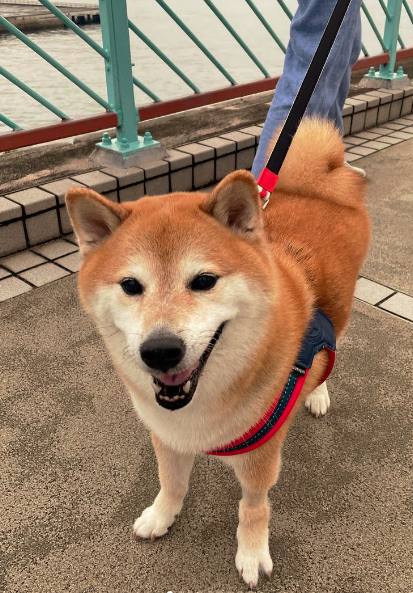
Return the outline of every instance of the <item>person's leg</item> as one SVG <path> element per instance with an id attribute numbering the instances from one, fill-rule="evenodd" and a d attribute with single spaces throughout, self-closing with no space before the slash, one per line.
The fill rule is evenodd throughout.
<path id="1" fill-rule="evenodd" d="M 361 24 L 360 11 L 358 11 L 358 17 L 354 22 L 356 29 L 351 53 L 349 66 L 343 77 L 337 93 L 336 101 L 332 106 L 328 115 L 328 119 L 334 121 L 342 133 L 344 130 L 342 114 L 344 103 L 348 95 L 351 81 L 351 68 L 357 60 L 361 51 Z M 344 164 L 363 177 L 367 176 L 366 171 L 363 169 L 347 163 Z"/>
<path id="2" fill-rule="evenodd" d="M 359 5 L 359 9 L 352 14 L 352 22 L 355 28 L 354 32 L 353 45 L 352 45 L 348 67 L 344 73 L 336 95 L 336 99 L 331 108 L 328 114 L 328 119 L 335 122 L 337 127 L 343 132 L 343 118 L 342 113 L 344 104 L 349 92 L 351 80 L 351 69 L 358 59 L 361 51 L 361 26 L 360 3 L 356 0 L 351 1 Z M 337 42 L 341 42 L 339 38 Z"/>
<path id="3" fill-rule="evenodd" d="M 291 24 L 290 39 L 287 49 L 282 76 L 277 86 L 264 126 L 252 169 L 253 174 L 257 177 L 266 164 L 267 147 L 276 130 L 286 118 L 319 42 L 337 0 L 299 0 L 299 6 Z M 343 104 L 347 94 L 350 77 L 350 64 L 356 50 L 355 40 L 360 37 L 360 10 L 361 0 L 352 0 L 320 79 L 307 108 L 306 114 L 315 114 L 328 117 L 334 114 L 334 121 L 338 127 L 342 127 L 341 111 L 338 115 L 338 93 Z M 344 84 L 343 77 L 347 77 Z"/>

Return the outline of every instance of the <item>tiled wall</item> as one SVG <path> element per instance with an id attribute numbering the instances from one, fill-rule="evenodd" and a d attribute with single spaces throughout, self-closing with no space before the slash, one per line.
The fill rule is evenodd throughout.
<path id="1" fill-rule="evenodd" d="M 106 168 L 59 180 L 5 195 L 0 197 L 0 256 L 17 252 L 69 233 L 71 229 L 63 198 L 68 188 L 75 186 L 90 187 L 115 201 L 130 201 L 146 195 L 167 193 L 171 191 L 187 191 L 208 186 L 221 179 L 229 172 L 241 168 L 250 169 L 262 128 L 258 125 L 245 128 L 216 137 L 185 145 L 169 151 L 169 155 L 166 159 L 153 162 L 146 167 L 123 170 Z M 408 119 L 403 123 L 387 124 L 392 120 L 411 114 L 413 103 L 413 86 L 406 89 L 394 91 L 384 90 L 373 91 L 347 100 L 344 109 L 344 122 L 348 155 L 348 160 L 354 160 L 389 145 L 412 137 L 413 121 Z M 376 127 L 370 137 L 357 136 L 361 131 Z M 384 124 L 392 125 L 396 128 L 376 128 Z M 386 143 L 379 139 L 387 134 Z"/>
<path id="2" fill-rule="evenodd" d="M 116 169 L 106 168 L 59 180 L 5 195 L 0 197 L 0 256 L 16 252 L 71 232 L 71 228 L 64 202 L 65 194 L 69 188 L 75 186 L 92 188 L 112 200 L 121 202 L 138 199 L 144 195 L 160 194 L 175 191 L 188 191 L 205 187 L 221 179 L 228 173 L 237 168 L 250 168 L 261 131 L 261 127 L 253 126 L 243 130 L 225 134 L 221 137 L 190 144 L 169 151 L 168 157 L 164 160 L 154 161 L 143 168 Z"/>

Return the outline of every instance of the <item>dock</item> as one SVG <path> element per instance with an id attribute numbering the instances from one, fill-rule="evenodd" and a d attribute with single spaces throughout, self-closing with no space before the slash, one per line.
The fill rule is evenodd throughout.
<path id="1" fill-rule="evenodd" d="M 54 15 L 45 7 L 35 0 L 22 0 L 18 2 L 14 0 L 0 0 L 0 16 L 7 18 L 11 23 L 22 31 L 27 32 L 49 29 L 62 28 L 66 25 Z M 68 17 L 75 23 L 80 26 L 100 23 L 99 5 L 84 4 L 86 3 L 66 2 L 68 3 L 57 3 L 56 6 Z M 5 29 L 0 24 L 0 33 L 6 33 Z"/>

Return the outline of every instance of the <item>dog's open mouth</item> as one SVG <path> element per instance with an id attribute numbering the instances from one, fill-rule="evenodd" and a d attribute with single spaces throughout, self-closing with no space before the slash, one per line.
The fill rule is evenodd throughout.
<path id="1" fill-rule="evenodd" d="M 170 382 L 175 384 L 168 384 L 161 381 L 158 377 L 153 377 L 153 381 L 156 399 L 157 403 L 161 406 L 169 410 L 176 410 L 184 407 L 191 401 L 196 390 L 198 382 L 206 363 L 214 347 L 221 336 L 225 323 L 224 321 L 218 328 L 214 334 L 207 347 L 200 358 L 198 366 L 188 371 L 183 372 L 171 377 L 175 377 L 175 380 Z M 176 384 L 176 379 L 180 380 L 179 384 Z"/>

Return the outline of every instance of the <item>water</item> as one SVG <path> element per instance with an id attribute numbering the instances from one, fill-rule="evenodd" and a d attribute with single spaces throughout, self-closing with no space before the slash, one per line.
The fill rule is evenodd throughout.
<path id="1" fill-rule="evenodd" d="M 128 0 L 129 17 L 204 91 L 225 87 L 229 84 L 224 77 L 157 4 L 151 0 Z M 0 64 L 32 87 L 72 118 L 101 113 L 101 107 L 14 37 L 0 34 Z M 202 0 L 169 0 L 169 4 L 239 83 L 261 79 L 263 75 Z M 106 100 L 103 59 L 70 30 L 57 29 L 28 34 L 30 38 L 59 61 Z M 284 55 L 269 35 L 262 27 L 247 4 L 240 0 L 216 0 L 216 4 L 273 77 L 281 72 Z M 189 95 L 193 92 L 152 52 L 131 33 L 131 42 L 135 76 L 143 82 L 163 100 Z M 58 118 L 4 79 L 0 78 L 0 111 L 26 129 L 58 122 Z M 286 46 L 289 34 L 289 20 L 275 0 L 255 0 L 257 5 Z M 381 48 L 368 24 L 363 17 L 363 39 L 371 55 L 381 53 Z M 366 4 L 381 32 L 384 27 L 384 17 L 377 0 L 366 0 Z M 407 46 L 413 46 L 413 28 L 404 13 L 401 32 Z M 100 26 L 92 25 L 84 29 L 96 41 L 101 43 Z M 135 88 L 136 103 L 140 105 L 149 103 L 151 99 Z M 297 8 L 296 0 L 286 0 L 292 12 Z M 83 0 L 94 5 L 96 0 Z"/>

